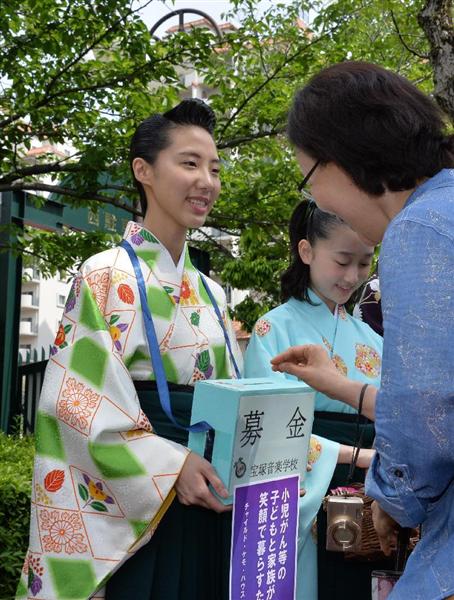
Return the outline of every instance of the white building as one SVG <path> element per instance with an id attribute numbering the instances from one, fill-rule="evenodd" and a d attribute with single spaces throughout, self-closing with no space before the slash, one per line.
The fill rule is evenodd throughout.
<path id="1" fill-rule="evenodd" d="M 26 361 L 29 354 L 32 359 L 35 349 L 38 354 L 37 359 L 41 359 L 42 348 L 44 349 L 45 357 L 49 357 L 49 351 L 54 341 L 63 310 L 70 287 L 70 283 L 59 277 L 44 279 L 36 268 L 26 268 L 23 272 L 19 336 L 19 350 L 22 360 Z"/>

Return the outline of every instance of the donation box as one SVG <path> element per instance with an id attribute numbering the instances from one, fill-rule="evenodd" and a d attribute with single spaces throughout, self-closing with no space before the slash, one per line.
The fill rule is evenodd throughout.
<path id="1" fill-rule="evenodd" d="M 230 495 L 229 499 L 221 500 L 226 504 L 232 503 L 234 488 L 238 485 L 252 484 L 264 480 L 299 474 L 302 483 L 306 472 L 308 450 L 313 421 L 315 392 L 303 383 L 269 378 L 201 381 L 196 383 L 192 409 L 191 424 L 204 420 L 213 428 L 209 433 L 190 433 L 188 445 L 190 449 L 210 459 Z"/>

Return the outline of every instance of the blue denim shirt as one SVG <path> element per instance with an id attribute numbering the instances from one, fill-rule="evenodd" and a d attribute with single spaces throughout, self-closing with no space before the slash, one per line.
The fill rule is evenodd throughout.
<path id="1" fill-rule="evenodd" d="M 376 412 L 376 455 L 367 477 L 367 493 L 376 499 L 384 510 L 403 526 L 411 527 L 422 523 L 422 538 L 409 559 L 404 574 L 390 596 L 389 600 L 441 600 L 454 593 L 454 170 L 444 169 L 416 189 L 401 212 L 392 220 L 385 234 L 380 255 L 380 281 L 384 322 L 384 344 L 381 387 L 377 395 Z"/>

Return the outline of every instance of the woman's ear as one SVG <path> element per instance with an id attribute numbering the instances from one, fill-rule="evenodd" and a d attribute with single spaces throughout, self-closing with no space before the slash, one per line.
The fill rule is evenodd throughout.
<path id="1" fill-rule="evenodd" d="M 132 162 L 132 169 L 136 180 L 143 184 L 145 183 L 149 183 L 151 172 L 151 165 L 146 161 L 142 158 L 136 157 Z"/>
<path id="2" fill-rule="evenodd" d="M 304 264 L 310 265 L 312 261 L 313 255 L 312 247 L 310 243 L 307 239 L 301 239 L 298 244 L 298 252 L 301 259 Z"/>

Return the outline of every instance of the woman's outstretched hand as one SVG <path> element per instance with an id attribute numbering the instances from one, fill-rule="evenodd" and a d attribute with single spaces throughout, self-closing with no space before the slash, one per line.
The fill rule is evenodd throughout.
<path id="1" fill-rule="evenodd" d="M 374 526 L 378 536 L 381 548 L 385 555 L 389 556 L 396 547 L 399 529 L 400 529 L 398 523 L 393 520 L 380 506 L 375 500 L 371 506 L 372 517 Z"/>
<path id="2" fill-rule="evenodd" d="M 284 372 L 291 374 L 302 380 L 314 389 L 330 397 L 334 398 L 338 397 L 338 391 L 339 385 L 346 378 L 337 370 L 324 347 L 320 345 L 303 345 L 291 347 L 271 360 L 272 369 L 275 371 Z"/>
<path id="3" fill-rule="evenodd" d="M 175 490 L 180 503 L 186 505 L 196 505 L 213 510 L 219 513 L 231 510 L 231 505 L 225 506 L 219 501 L 209 488 L 207 484 L 211 484 L 218 495 L 224 498 L 228 498 L 228 492 L 211 464 L 195 452 L 191 452 L 187 458 L 175 484 Z"/>

